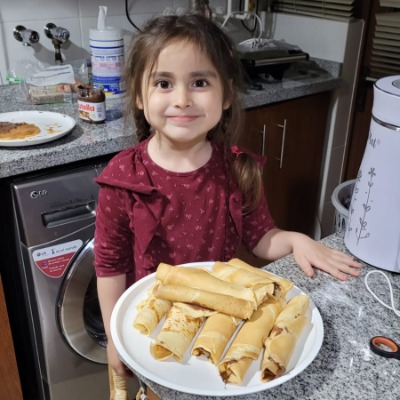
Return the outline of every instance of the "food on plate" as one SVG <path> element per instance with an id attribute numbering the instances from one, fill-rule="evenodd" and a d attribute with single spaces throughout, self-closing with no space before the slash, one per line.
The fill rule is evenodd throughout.
<path id="1" fill-rule="evenodd" d="M 256 268 L 237 258 L 235 258 L 228 261 L 228 264 L 241 268 L 261 276 L 264 277 L 268 277 L 275 282 L 279 283 L 279 287 L 275 296 L 284 298 L 288 292 L 293 286 L 293 282 L 264 270 Z"/>
<path id="2" fill-rule="evenodd" d="M 220 279 L 214 276 L 208 271 L 200 268 L 172 266 L 164 263 L 160 263 L 156 272 L 156 279 L 160 280 L 163 284 L 170 285 L 168 284 L 175 285 L 182 287 L 190 287 L 196 289 L 204 290 L 209 292 L 221 294 L 239 298 L 254 303 L 254 310 L 257 306 L 256 298 L 254 291 L 241 285 L 228 282 Z"/>
<path id="3" fill-rule="evenodd" d="M 267 277 L 263 277 L 250 271 L 222 262 L 215 262 L 210 273 L 224 281 L 242 285 L 243 286 L 252 289 L 256 297 L 257 305 L 259 305 L 269 297 L 274 296 L 278 289 L 276 287 L 278 283 L 273 281 Z"/>
<path id="4" fill-rule="evenodd" d="M 31 124 L 23 122 L 16 122 L 0 121 L 0 140 L 8 140 L 25 139 L 29 137 L 32 137 L 40 133 L 40 128 L 34 124 Z"/>
<path id="5" fill-rule="evenodd" d="M 180 302 L 192 304 L 227 314 L 238 318 L 247 319 L 251 316 L 254 310 L 254 303 L 250 301 L 224 294 L 219 293 L 215 293 L 208 291 L 187 286 L 183 286 L 172 284 L 160 284 L 155 286 L 153 293 L 155 297 L 168 300 L 174 302 Z"/>
<path id="6" fill-rule="evenodd" d="M 281 299 L 270 299 L 261 305 L 253 314 L 249 320 L 244 323 L 229 347 L 227 352 L 218 366 L 220 374 L 224 382 L 229 383 L 240 384 L 243 380 L 248 369 L 254 360 L 257 360 L 263 348 L 264 341 L 268 336 L 272 328 L 277 317 L 281 311 L 285 302 Z"/>
<path id="7" fill-rule="evenodd" d="M 162 328 L 154 341 L 150 346 L 150 352 L 153 357 L 158 360 L 164 360 L 173 357 L 178 361 L 182 361 L 185 353 L 190 344 L 203 322 L 204 317 L 198 317 L 187 314 L 178 307 L 173 304 L 167 315 Z"/>
<path id="8" fill-rule="evenodd" d="M 223 381 L 232 384 L 242 384 L 250 367 L 254 361 L 260 358 L 261 382 L 267 382 L 280 376 L 285 373 L 298 339 L 308 320 L 307 312 L 309 308 L 310 298 L 305 294 L 297 295 L 287 302 L 286 295 L 293 286 L 291 281 L 251 266 L 238 259 L 232 259 L 228 263 L 216 262 L 209 269 L 193 266 L 173 266 L 160 262 L 155 275 L 156 281 L 148 291 L 146 298 L 137 307 L 137 312 L 133 325 L 143 334 L 152 337 L 150 345 L 150 355 L 160 361 L 172 358 L 180 362 L 184 362 L 185 353 L 197 357 L 203 356 L 215 366 Z M 154 333 L 160 323 L 159 333 Z"/>
<path id="9" fill-rule="evenodd" d="M 234 334 L 239 324 L 242 320 L 222 313 L 216 313 L 207 318 L 202 329 L 197 337 L 190 353 L 195 356 L 204 356 L 214 364 L 217 365 L 226 346 Z"/>
<path id="10" fill-rule="evenodd" d="M 285 373 L 297 341 L 308 319 L 306 315 L 309 305 L 310 299 L 308 295 L 297 295 L 290 300 L 286 306 L 278 316 L 269 336 L 265 341 L 264 346 L 265 348 L 261 368 L 261 378 L 262 382 L 267 382 L 280 376 Z"/>
<path id="11" fill-rule="evenodd" d="M 169 310 L 173 304 L 170 301 L 162 299 L 156 298 L 154 295 L 150 294 L 137 307 L 138 312 L 134 321 L 133 326 L 137 329 L 143 334 L 148 336 L 152 333 L 159 323 Z"/>

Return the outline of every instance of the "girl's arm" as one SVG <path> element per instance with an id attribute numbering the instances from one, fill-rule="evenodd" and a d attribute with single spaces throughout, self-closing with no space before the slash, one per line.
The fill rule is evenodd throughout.
<path id="1" fill-rule="evenodd" d="M 97 277 L 97 284 L 98 296 L 103 320 L 106 334 L 108 339 L 107 350 L 108 362 L 109 364 L 119 376 L 126 378 L 132 377 L 133 373 L 123 364 L 119 357 L 111 336 L 110 325 L 111 314 L 116 303 L 119 298 L 125 290 L 126 286 L 126 275 L 124 274 L 108 277 Z"/>
<path id="2" fill-rule="evenodd" d="M 277 228 L 273 228 L 264 235 L 252 252 L 258 257 L 269 260 L 275 260 L 292 253 L 296 261 L 304 272 L 311 277 L 315 274 L 313 267 L 318 268 L 341 280 L 347 280 L 349 275 L 356 276 L 360 274 L 359 268 L 363 265 L 353 259 L 353 257 L 334 249 L 332 249 L 319 242 L 318 242 L 303 234 L 295 232 L 281 230 Z"/>

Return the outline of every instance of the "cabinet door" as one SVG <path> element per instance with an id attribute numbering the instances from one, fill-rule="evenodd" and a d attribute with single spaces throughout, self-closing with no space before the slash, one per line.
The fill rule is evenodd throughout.
<path id="1" fill-rule="evenodd" d="M 22 392 L 19 379 L 19 375 L 16 362 L 12 338 L 5 301 L 1 277 L 0 278 L 0 324 L 1 328 L 0 339 L 0 361 L 1 359 L 0 368 L 0 399 L 22 400 Z"/>
<path id="2" fill-rule="evenodd" d="M 240 139 L 240 144 L 259 154 L 264 154 L 267 158 L 263 173 L 264 184 L 271 213 L 279 228 L 297 231 L 312 235 L 317 209 L 322 153 L 326 129 L 327 115 L 330 97 L 328 93 L 321 93 L 246 111 L 245 124 L 248 128 Z"/>

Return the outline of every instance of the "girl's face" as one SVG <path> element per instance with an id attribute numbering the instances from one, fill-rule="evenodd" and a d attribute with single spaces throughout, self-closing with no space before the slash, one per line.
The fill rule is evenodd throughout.
<path id="1" fill-rule="evenodd" d="M 142 99 L 137 98 L 137 106 L 143 110 L 148 122 L 158 135 L 175 144 L 194 144 L 206 140 L 207 133 L 218 123 L 221 118 L 223 110 L 230 107 L 230 101 L 224 101 L 222 83 L 217 71 L 207 56 L 199 50 L 197 46 L 189 42 L 175 41 L 167 45 L 160 53 L 153 70 L 145 72 L 142 82 Z"/>

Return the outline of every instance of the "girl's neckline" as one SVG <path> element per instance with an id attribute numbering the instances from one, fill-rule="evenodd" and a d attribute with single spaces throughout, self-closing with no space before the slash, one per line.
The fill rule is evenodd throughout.
<path id="1" fill-rule="evenodd" d="M 155 161 L 154 160 L 150 155 L 149 150 L 149 145 L 151 138 L 151 136 L 147 141 L 146 145 L 144 147 L 144 152 L 145 156 L 152 166 L 157 169 L 166 173 L 171 174 L 178 176 L 191 175 L 196 173 L 207 167 L 207 166 L 211 161 L 213 157 L 214 153 L 214 148 L 215 144 L 211 141 L 209 141 L 211 149 L 210 157 L 207 160 L 203 165 L 201 165 L 197 168 L 185 171 L 174 171 L 173 169 L 169 169 L 165 167 L 164 167 Z"/>
<path id="2" fill-rule="evenodd" d="M 185 171 L 179 172 L 167 169 L 156 163 L 150 156 L 148 152 L 149 139 L 147 142 L 145 146 L 144 147 L 144 156 L 147 161 L 152 165 L 152 167 L 157 169 L 160 171 L 162 171 L 167 174 L 177 176 L 187 176 L 195 174 L 202 171 L 204 169 L 211 163 L 214 157 L 215 153 L 215 145 L 216 144 L 211 141 L 210 140 L 211 148 L 211 155 L 209 159 L 201 166 L 195 169 L 189 171 Z"/>

